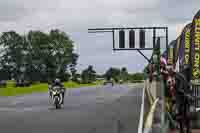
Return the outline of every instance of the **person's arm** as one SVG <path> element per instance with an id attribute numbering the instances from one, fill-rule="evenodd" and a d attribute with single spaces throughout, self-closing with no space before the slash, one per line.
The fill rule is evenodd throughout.
<path id="1" fill-rule="evenodd" d="M 52 86 L 51 84 L 48 86 L 49 90 L 53 87 Z"/>

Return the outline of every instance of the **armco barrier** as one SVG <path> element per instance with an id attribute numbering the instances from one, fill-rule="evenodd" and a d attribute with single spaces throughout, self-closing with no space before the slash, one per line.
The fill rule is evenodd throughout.
<path id="1" fill-rule="evenodd" d="M 154 118 L 154 114 L 156 107 L 157 103 L 159 99 L 157 98 L 154 102 L 152 106 L 151 107 L 145 122 L 144 125 L 145 123 L 143 133 L 151 133 L 152 131 L 153 122 Z"/>
<path id="2" fill-rule="evenodd" d="M 138 133 L 158 133 L 156 132 L 161 133 L 161 129 L 162 105 L 162 99 L 160 99 L 161 95 L 161 87 L 159 82 L 155 81 L 154 81 L 150 83 L 148 79 L 145 82 L 143 93 L 143 99 L 141 100 L 144 100 L 141 106 L 141 110 L 140 115 L 142 115 L 140 121 L 141 119 L 139 126 L 140 128 L 138 128 Z M 143 127 L 142 131 L 141 129 L 141 123 L 142 123 Z M 155 113 L 156 111 L 156 115 Z"/>
<path id="3" fill-rule="evenodd" d="M 148 94 L 150 94 L 147 90 L 147 85 L 148 85 L 146 80 L 145 79 L 143 90 L 142 97 L 142 101 L 140 114 L 140 118 L 138 128 L 138 133 L 143 133 L 144 123 L 146 120 L 146 116 L 147 116 L 151 106 L 151 102 L 153 102 L 153 100 L 151 96 Z"/>

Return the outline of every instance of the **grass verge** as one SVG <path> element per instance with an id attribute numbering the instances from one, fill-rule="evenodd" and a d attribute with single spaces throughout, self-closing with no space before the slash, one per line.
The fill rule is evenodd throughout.
<path id="1" fill-rule="evenodd" d="M 14 86 L 14 82 L 8 82 L 7 85 L 8 86 L 4 88 L 0 88 L 0 96 L 14 96 L 28 94 L 34 93 L 47 92 L 48 90 L 48 84 L 46 83 L 42 83 L 34 84 L 29 87 L 16 87 Z M 100 84 L 100 81 L 89 84 L 80 84 L 73 82 L 69 81 L 71 82 L 64 82 L 65 89 L 66 88 L 70 89 L 74 88 L 77 88 L 90 86 L 94 86 Z"/>

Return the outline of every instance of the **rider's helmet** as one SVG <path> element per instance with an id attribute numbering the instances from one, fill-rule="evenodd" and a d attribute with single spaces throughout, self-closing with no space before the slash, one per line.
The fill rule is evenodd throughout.
<path id="1" fill-rule="evenodd" d="M 55 84 L 60 84 L 60 79 L 56 78 L 54 81 Z"/>

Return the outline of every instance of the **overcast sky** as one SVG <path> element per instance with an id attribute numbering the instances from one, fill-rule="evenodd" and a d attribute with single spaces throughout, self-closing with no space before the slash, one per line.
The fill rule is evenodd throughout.
<path id="1" fill-rule="evenodd" d="M 129 71 L 134 72 L 141 71 L 147 62 L 136 51 L 124 52 L 112 52 L 112 39 L 110 33 L 102 34 L 88 34 L 87 28 L 108 27 L 155 26 L 169 26 L 169 41 L 177 38 L 177 27 L 182 27 L 186 24 L 192 21 L 194 15 L 199 10 L 200 0 L 0 0 L 0 32 L 14 30 L 21 33 L 25 33 L 31 30 L 37 30 L 48 31 L 53 28 L 57 28 L 64 31 L 70 35 L 75 44 L 76 51 L 80 56 L 78 62 L 79 63 L 78 67 L 80 70 L 88 66 L 86 65 L 92 64 L 99 74 L 103 72 L 110 66 L 119 67 L 127 67 Z M 151 55 L 148 51 L 146 54 Z"/>

